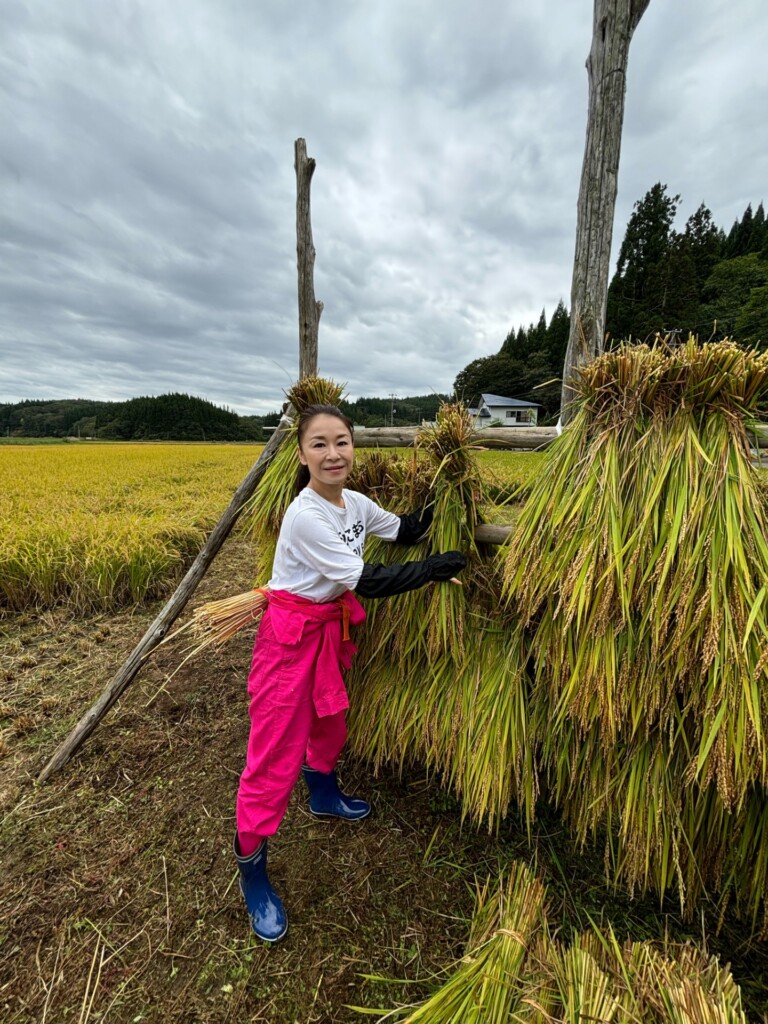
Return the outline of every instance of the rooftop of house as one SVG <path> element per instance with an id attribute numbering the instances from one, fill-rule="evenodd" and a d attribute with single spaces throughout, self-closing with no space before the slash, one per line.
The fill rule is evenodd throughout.
<path id="1" fill-rule="evenodd" d="M 487 393 L 483 393 L 481 396 L 483 402 L 490 407 L 540 408 L 540 403 L 531 402 Z"/>

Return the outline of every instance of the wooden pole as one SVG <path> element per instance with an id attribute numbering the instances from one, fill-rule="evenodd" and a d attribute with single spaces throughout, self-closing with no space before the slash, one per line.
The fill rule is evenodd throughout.
<path id="1" fill-rule="evenodd" d="M 476 543 L 484 544 L 499 545 L 504 544 L 513 530 L 513 526 L 508 526 L 492 524 L 481 524 L 475 527 L 474 536 Z"/>
<path id="2" fill-rule="evenodd" d="M 542 450 L 551 444 L 557 436 L 557 427 L 515 427 L 485 428 L 472 433 L 471 442 L 483 448 L 505 450 Z M 368 428 L 355 431 L 355 448 L 413 447 L 419 428 L 414 426 L 392 428 Z"/>
<path id="3" fill-rule="evenodd" d="M 98 699 L 88 710 L 56 750 L 40 774 L 37 782 L 44 782 L 52 774 L 65 765 L 90 735 L 140 671 L 149 655 L 165 637 L 170 627 L 183 610 L 237 521 L 245 504 L 253 494 L 291 425 L 292 406 L 288 405 L 278 426 L 256 462 L 237 489 L 229 505 L 177 589 Z"/>
<path id="4" fill-rule="evenodd" d="M 590 360 L 603 351 L 609 266 L 623 123 L 629 48 L 633 34 L 651 0 L 593 0 L 593 34 L 590 52 L 586 63 L 589 87 L 587 130 L 578 201 L 575 249 L 571 294 L 570 331 L 565 359 L 561 400 L 561 420 L 564 425 L 571 418 L 573 393 L 571 382 L 576 367 Z"/>
<path id="5" fill-rule="evenodd" d="M 316 163 L 314 159 L 307 157 L 306 142 L 302 137 L 295 141 L 295 166 L 297 185 L 296 219 L 299 321 L 299 379 L 317 374 L 318 360 L 318 330 L 320 317 L 323 310 L 323 303 L 315 299 L 313 275 L 316 252 L 313 243 L 310 208 L 310 186 Z"/>
<path id="6" fill-rule="evenodd" d="M 40 774 L 37 782 L 43 782 L 69 761 L 140 671 L 149 655 L 165 637 L 170 627 L 183 610 L 237 521 L 245 504 L 253 494 L 291 424 L 294 409 L 287 403 L 280 423 L 258 459 L 238 488 L 229 505 L 177 589 L 98 699 L 85 714 L 57 749 Z M 307 158 L 305 139 L 296 139 L 295 144 L 295 165 L 297 181 L 297 246 L 299 289 L 299 376 L 316 375 L 318 362 L 318 326 L 323 304 L 315 301 L 313 279 L 315 252 L 312 240 L 310 213 L 310 185 L 315 166 L 315 160 Z"/>

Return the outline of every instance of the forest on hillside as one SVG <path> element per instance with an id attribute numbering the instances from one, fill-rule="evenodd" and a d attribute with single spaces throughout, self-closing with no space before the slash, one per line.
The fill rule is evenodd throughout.
<path id="1" fill-rule="evenodd" d="M 264 439 L 261 423 L 256 417 L 243 417 L 229 409 L 220 407 L 204 399 L 180 393 L 174 393 L 155 397 L 139 397 L 123 402 L 103 402 L 80 399 L 38 400 L 0 404 L 0 435 L 8 437 L 72 437 L 106 440 L 259 441 Z"/>
<path id="2" fill-rule="evenodd" d="M 141 397 L 122 402 L 103 402 L 80 399 L 38 400 L 0 404 L 0 437 L 45 437 L 127 441 L 216 441 L 220 442 L 263 441 L 269 436 L 264 427 L 275 427 L 280 417 L 280 411 L 262 416 L 243 416 L 225 407 L 220 407 L 204 399 L 179 393 L 152 397 Z M 357 424 L 363 426 L 408 425 L 434 419 L 439 404 L 448 396 L 436 394 L 410 397 L 360 398 L 353 402 L 340 402 L 343 411 Z"/>
<path id="3" fill-rule="evenodd" d="M 768 347 L 768 226 L 762 201 L 754 212 L 751 203 L 727 232 L 715 225 L 710 210 L 702 203 L 679 232 L 673 227 L 682 197 L 669 194 L 666 184 L 657 183 L 634 206 L 618 256 L 616 270 L 609 286 L 606 322 L 609 349 L 623 340 L 651 341 L 657 333 L 683 339 L 693 332 L 702 341 L 729 336 L 742 343 L 760 348 Z M 454 381 L 455 392 L 470 403 L 484 391 L 537 402 L 543 407 L 539 423 L 554 423 L 559 413 L 562 373 L 571 320 L 562 300 L 548 320 L 544 309 L 537 323 L 511 329 L 497 353 L 474 360 L 461 370 Z"/>

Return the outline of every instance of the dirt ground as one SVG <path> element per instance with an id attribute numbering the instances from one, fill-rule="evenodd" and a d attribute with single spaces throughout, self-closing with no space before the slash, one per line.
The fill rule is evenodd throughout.
<path id="1" fill-rule="evenodd" d="M 422 998 L 434 986 L 434 974 L 463 952 L 475 885 L 517 856 L 536 866 L 548 884 L 553 919 L 561 919 L 563 931 L 587 926 L 589 916 L 611 922 L 620 938 L 693 938 L 731 962 L 753 1020 L 768 1014 L 768 946 L 747 940 L 745 927 L 727 918 L 720 934 L 707 915 L 690 927 L 649 899 L 632 901 L 604 886 L 600 852 L 576 850 L 556 816 L 545 811 L 530 838 L 513 819 L 496 838 L 460 826 L 459 808 L 434 780 L 418 772 L 373 778 L 366 764 L 346 760 L 340 770 L 347 789 L 371 798 L 375 815 L 359 824 L 317 822 L 307 813 L 301 783 L 294 792 L 285 822 L 270 849 L 271 875 L 287 906 L 290 933 L 274 948 L 251 937 L 231 853 L 235 793 L 249 729 L 245 685 L 252 636 L 240 635 L 222 652 L 197 659 L 169 678 L 181 658 L 178 649 L 162 647 L 74 760 L 40 788 L 34 781 L 54 748 L 99 694 L 159 609 L 155 608 L 81 620 L 62 612 L 19 616 L 0 623 L 0 1016 L 6 1024 L 85 1022 L 256 1022 L 308 1024 L 364 1020 L 354 1006 L 389 1008 Z M 229 540 L 195 600 L 225 596 L 248 587 L 250 554 L 242 540 Z"/>

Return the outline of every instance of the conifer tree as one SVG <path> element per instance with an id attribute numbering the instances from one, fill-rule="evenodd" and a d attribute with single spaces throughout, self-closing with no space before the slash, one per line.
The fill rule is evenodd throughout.
<path id="1" fill-rule="evenodd" d="M 753 214 L 751 202 L 747 207 L 737 229 L 734 241 L 734 250 L 728 255 L 732 257 L 745 255 L 749 255 L 753 228 Z"/>
<path id="2" fill-rule="evenodd" d="M 768 237 L 766 230 L 766 221 L 764 207 L 761 201 L 754 215 L 752 230 L 749 241 L 748 253 L 760 253 Z"/>
<path id="3" fill-rule="evenodd" d="M 558 303 L 554 311 L 547 330 L 546 339 L 546 346 L 549 356 L 549 363 L 554 374 L 558 374 L 565 357 L 570 329 L 570 317 L 562 299 Z"/>
<path id="4" fill-rule="evenodd" d="M 615 340 L 640 337 L 644 341 L 648 326 L 658 320 L 658 290 L 664 275 L 664 260 L 668 257 L 672 227 L 680 199 L 680 195 L 668 196 L 666 184 L 656 183 L 643 198 L 635 203 L 620 250 L 616 272 L 609 287 L 606 323 L 607 329 Z M 648 292 L 649 280 L 657 290 L 653 295 Z"/>
<path id="5" fill-rule="evenodd" d="M 723 247 L 723 258 L 728 259 L 732 258 L 737 255 L 736 250 L 737 241 L 740 224 L 738 217 L 734 222 L 726 237 Z"/>
<path id="6" fill-rule="evenodd" d="M 684 235 L 689 244 L 691 257 L 695 266 L 698 292 L 700 298 L 703 287 L 715 265 L 721 257 L 722 247 L 722 234 L 717 228 L 713 221 L 711 212 L 703 202 L 688 219 L 685 226 Z"/>
<path id="7" fill-rule="evenodd" d="M 529 354 L 535 352 L 544 350 L 546 348 L 547 334 L 546 312 L 543 308 L 539 319 L 535 327 L 532 326 L 528 336 L 529 346 Z"/>

